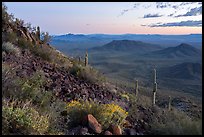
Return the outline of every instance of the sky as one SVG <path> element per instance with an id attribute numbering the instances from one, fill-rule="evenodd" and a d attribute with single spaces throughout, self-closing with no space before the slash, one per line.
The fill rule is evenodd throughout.
<path id="1" fill-rule="evenodd" d="M 13 14 L 17 18 L 23 19 L 25 22 L 30 23 L 34 26 L 40 26 L 42 31 L 45 31 L 52 35 L 57 35 L 70 33 L 77 34 L 102 34 L 100 33 L 109 34 L 176 34 L 202 34 L 202 2 L 5 2 L 5 4 L 8 8 L 8 12 Z"/>

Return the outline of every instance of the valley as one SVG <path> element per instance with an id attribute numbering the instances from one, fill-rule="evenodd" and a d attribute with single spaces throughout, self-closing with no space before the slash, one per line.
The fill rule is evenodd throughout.
<path id="1" fill-rule="evenodd" d="M 202 82 L 201 69 L 202 59 L 201 50 L 192 46 L 188 44 L 182 43 L 176 46 L 166 48 L 159 45 L 148 43 L 134 41 L 130 40 L 115 40 L 103 46 L 85 49 L 65 49 L 61 50 L 59 46 L 55 45 L 56 48 L 60 50 L 64 53 L 72 56 L 77 59 L 79 57 L 83 58 L 86 51 L 88 51 L 89 55 L 89 63 L 93 66 L 99 70 L 106 76 L 113 79 L 115 81 L 119 80 L 133 84 L 136 79 L 140 81 L 141 86 L 148 87 L 152 87 L 152 72 L 153 68 L 157 68 L 158 78 L 158 84 L 160 89 L 166 90 L 170 90 L 176 92 L 187 93 L 194 96 L 201 97 L 202 93 Z M 198 68 L 195 73 L 193 70 L 184 64 L 187 63 L 192 64 L 197 63 Z M 172 74 L 175 70 L 178 73 Z M 174 67 L 177 65 L 182 65 L 179 67 Z M 187 76 L 191 74 L 191 79 Z M 169 68 L 172 68 L 170 72 Z"/>

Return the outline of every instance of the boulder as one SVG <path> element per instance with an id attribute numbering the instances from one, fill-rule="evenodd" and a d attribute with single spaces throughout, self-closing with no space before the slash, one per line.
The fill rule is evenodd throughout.
<path id="1" fill-rule="evenodd" d="M 100 134 L 102 131 L 102 127 L 100 123 L 98 123 L 98 122 L 94 116 L 90 114 L 89 113 L 86 117 L 84 122 L 88 125 L 88 127 L 94 131 L 95 133 Z"/>
<path id="2" fill-rule="evenodd" d="M 104 135 L 114 135 L 109 131 L 108 130 L 104 132 Z"/>
<path id="3" fill-rule="evenodd" d="M 88 128 L 86 127 L 82 127 L 79 132 L 79 135 L 86 135 L 88 132 Z"/>
<path id="4" fill-rule="evenodd" d="M 121 130 L 120 126 L 116 125 L 112 125 L 111 127 L 113 135 L 122 135 L 122 128 Z"/>

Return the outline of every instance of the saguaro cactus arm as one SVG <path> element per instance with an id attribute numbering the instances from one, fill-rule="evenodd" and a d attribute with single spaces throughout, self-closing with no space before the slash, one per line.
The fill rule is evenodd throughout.
<path id="1" fill-rule="evenodd" d="M 171 96 L 169 96 L 168 105 L 168 109 L 170 112 L 171 108 Z"/>

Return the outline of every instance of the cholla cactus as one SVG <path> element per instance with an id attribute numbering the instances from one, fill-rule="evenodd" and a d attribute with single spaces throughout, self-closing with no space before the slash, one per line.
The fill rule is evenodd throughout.
<path id="1" fill-rule="evenodd" d="M 136 98 L 138 97 L 138 80 L 136 80 L 135 86 Z"/>
<path id="2" fill-rule="evenodd" d="M 168 109 L 170 112 L 171 108 L 171 96 L 169 96 L 168 105 Z"/>
<path id="3" fill-rule="evenodd" d="M 89 65 L 88 64 L 88 53 L 86 51 L 85 60 L 85 66 Z"/>
<path id="4" fill-rule="evenodd" d="M 156 95 L 157 88 L 156 77 L 156 69 L 154 69 L 154 81 L 153 85 L 154 83 L 153 88 L 153 107 L 155 105 Z"/>

